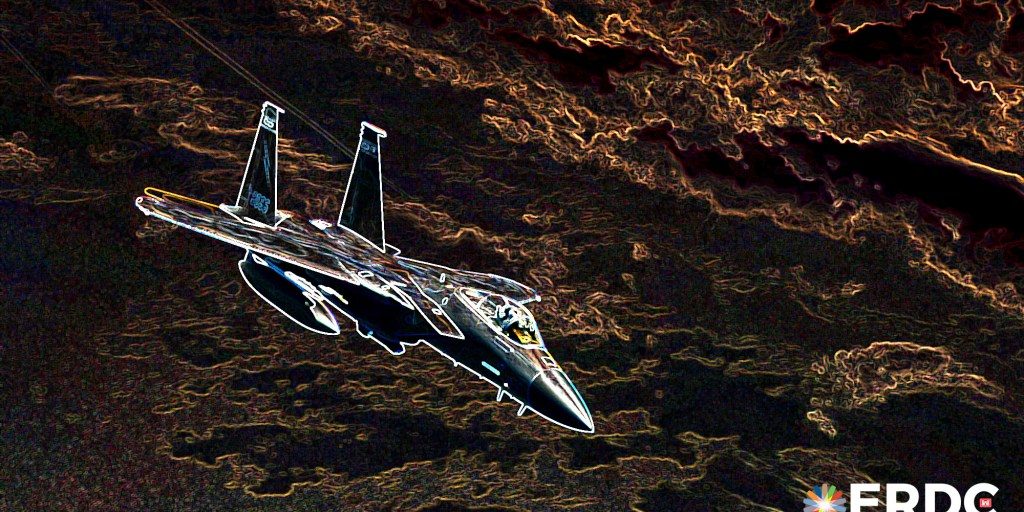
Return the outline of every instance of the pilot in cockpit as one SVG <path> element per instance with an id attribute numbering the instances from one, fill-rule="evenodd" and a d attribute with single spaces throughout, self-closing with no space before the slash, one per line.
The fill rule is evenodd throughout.
<path id="1" fill-rule="evenodd" d="M 535 327 L 532 320 L 527 312 L 521 308 L 514 305 L 504 304 L 496 308 L 495 313 L 495 319 L 500 327 L 502 332 L 512 340 L 516 340 L 520 343 L 530 345 L 538 342 L 535 334 Z"/>
<path id="2" fill-rule="evenodd" d="M 519 309 L 507 304 L 504 304 L 496 308 L 495 315 L 503 332 L 508 333 L 511 328 L 523 328 L 525 325 L 525 321 Z"/>

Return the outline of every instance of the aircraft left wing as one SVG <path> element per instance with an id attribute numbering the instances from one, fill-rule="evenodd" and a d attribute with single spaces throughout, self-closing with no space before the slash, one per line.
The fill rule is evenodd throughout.
<path id="1" fill-rule="evenodd" d="M 275 227 L 240 221 L 215 205 L 183 196 L 150 188 L 144 196 L 137 198 L 136 205 L 144 213 L 255 253 L 284 261 L 361 286 L 370 285 L 373 275 L 389 284 L 387 293 L 396 293 L 413 305 L 438 334 L 463 340 L 464 335 L 436 301 L 429 297 L 414 277 L 405 269 L 388 267 L 385 255 L 373 248 L 349 244 L 341 245 L 322 231 L 304 223 L 285 222 Z M 381 286 L 368 286 L 380 293 Z M 402 286 L 401 283 L 412 283 L 414 287 Z"/>

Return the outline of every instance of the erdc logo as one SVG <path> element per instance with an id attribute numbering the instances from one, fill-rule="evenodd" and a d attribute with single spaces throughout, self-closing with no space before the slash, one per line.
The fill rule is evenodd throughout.
<path id="1" fill-rule="evenodd" d="M 962 509 L 966 512 L 997 512 L 993 507 L 993 497 L 998 493 L 998 488 L 992 484 L 980 483 L 973 485 L 961 496 L 958 490 L 951 485 L 938 483 L 929 483 L 924 485 L 923 512 L 958 512 Z M 879 499 L 872 494 L 880 492 L 880 483 L 855 483 L 850 486 L 848 509 L 843 506 L 842 491 L 837 492 L 834 486 L 824 485 L 808 492 L 809 499 L 805 499 L 805 512 L 875 512 L 870 509 L 879 506 Z M 886 485 L 885 502 L 885 512 L 914 512 L 921 501 L 921 494 L 915 485 L 901 483 L 890 483 Z M 944 494 L 950 503 L 949 508 L 941 511 L 937 509 L 936 501 L 939 494 Z"/>

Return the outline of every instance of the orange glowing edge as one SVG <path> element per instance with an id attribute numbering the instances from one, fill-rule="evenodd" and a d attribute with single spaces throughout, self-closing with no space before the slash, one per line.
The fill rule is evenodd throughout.
<path id="1" fill-rule="evenodd" d="M 167 191 L 153 187 L 146 187 L 144 190 L 144 194 L 154 199 L 167 200 L 177 200 L 202 206 L 214 210 L 219 210 L 218 206 L 210 203 L 186 196 Z"/>

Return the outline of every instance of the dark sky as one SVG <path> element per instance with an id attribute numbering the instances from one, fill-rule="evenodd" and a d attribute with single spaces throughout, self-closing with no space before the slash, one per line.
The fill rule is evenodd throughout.
<path id="1" fill-rule="evenodd" d="M 581 436 L 495 401 L 493 389 L 423 345 L 395 358 L 343 325 L 341 337 L 318 336 L 293 325 L 244 287 L 235 265 L 241 254 L 227 246 L 143 217 L 132 202 L 150 185 L 219 203 L 234 198 L 264 94 L 141 2 L 9 0 L 0 11 L 0 31 L 13 48 L 0 48 L 0 287 L 5 306 L 0 314 L 0 509 L 7 510 L 645 510 L 796 510 L 810 485 L 867 481 L 998 485 L 997 510 L 1020 508 L 1022 333 L 1022 89 L 1024 7 L 1016 0 L 995 3 L 838 1 L 828 2 L 480 2 L 475 0 L 166 2 L 166 7 L 343 143 L 355 145 L 359 121 L 371 121 L 389 132 L 382 150 L 389 241 L 414 258 L 508 276 L 538 289 L 544 299 L 532 308 L 550 350 L 576 383 L 594 415 L 597 433 Z M 280 206 L 312 218 L 336 217 L 350 162 L 320 134 L 291 111 L 281 116 Z"/>

